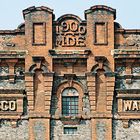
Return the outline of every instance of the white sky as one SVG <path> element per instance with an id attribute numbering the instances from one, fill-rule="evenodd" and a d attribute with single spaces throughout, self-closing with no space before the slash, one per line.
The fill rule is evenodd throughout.
<path id="1" fill-rule="evenodd" d="M 116 9 L 117 11 L 117 16 L 116 21 L 120 23 L 121 24 L 123 28 L 138 29 L 140 29 L 140 0 L 1 0 L 0 5 L 0 29 L 15 29 L 20 23 L 24 22 L 22 14 L 22 10 L 31 6 L 46 6 L 52 9 L 54 9 L 54 13 L 56 17 L 56 19 L 62 15 L 65 14 L 74 14 L 84 19 L 84 10 L 89 9 L 91 6 L 96 5 L 106 5 Z"/>

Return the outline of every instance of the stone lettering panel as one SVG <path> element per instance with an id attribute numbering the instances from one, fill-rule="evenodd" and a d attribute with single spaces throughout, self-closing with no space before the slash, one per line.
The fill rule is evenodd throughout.
<path id="1" fill-rule="evenodd" d="M 128 112 L 139 112 L 140 110 L 140 100 L 123 100 L 123 111 Z"/>
<path id="2" fill-rule="evenodd" d="M 71 19 L 67 19 L 59 23 L 56 27 L 56 46 L 59 47 L 83 47 L 87 45 L 85 45 L 85 41 L 86 27 L 85 26 L 80 24 L 77 20 Z"/>
<path id="3" fill-rule="evenodd" d="M 2 100 L 4 101 L 0 101 L 0 112 L 3 111 L 16 111 L 17 106 L 17 102 L 15 100 L 11 100 L 7 101 L 8 100 Z"/>
<path id="4" fill-rule="evenodd" d="M 4 92 L 2 91 L 0 92 L 3 92 L 3 94 L 0 94 L 0 118 L 4 118 L 11 119 L 11 118 L 16 120 L 17 119 L 21 117 L 21 115 L 23 115 L 26 111 L 25 112 L 26 104 L 22 102 L 24 102 L 24 98 L 23 100 L 24 96 L 20 94 L 17 94 L 16 93 L 17 91 L 16 90 L 13 94 L 11 90 L 11 94 L 4 94 Z M 19 90 L 18 92 L 19 93 Z"/>

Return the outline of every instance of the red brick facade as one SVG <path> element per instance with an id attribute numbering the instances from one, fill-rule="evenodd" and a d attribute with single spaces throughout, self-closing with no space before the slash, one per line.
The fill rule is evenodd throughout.
<path id="1" fill-rule="evenodd" d="M 28 139 L 33 140 L 37 139 L 48 140 L 55 140 L 60 139 L 65 140 L 81 138 L 79 140 L 92 140 L 101 139 L 110 140 L 115 139 L 115 126 L 113 124 L 114 121 L 121 120 L 124 128 L 128 128 L 131 120 L 139 120 L 140 114 L 140 109 L 139 80 L 140 76 L 139 55 L 139 48 L 140 30 L 125 30 L 119 24 L 114 21 L 116 18 L 116 10 L 106 6 L 100 5 L 96 5 L 85 11 L 85 20 L 82 20 L 77 16 L 70 14 L 64 15 L 56 20 L 52 10 L 46 7 L 30 7 L 24 10 L 23 11 L 25 22 L 17 27 L 15 30 L 1 30 L 0 33 L 0 118 L 3 120 L 10 120 L 11 126 L 18 127 L 18 121 L 27 120 L 29 123 Z M 73 115 L 65 115 L 61 112 L 65 112 L 75 111 L 76 106 L 78 109 L 78 113 Z M 89 131 L 83 129 L 82 122 L 89 122 Z M 63 100 L 67 98 L 66 106 L 64 105 Z M 81 136 L 80 133 L 80 128 L 85 135 Z M 68 100 L 69 99 L 73 100 L 74 105 Z M 67 96 L 62 92 L 69 90 L 66 94 Z M 61 132 L 59 132 L 59 127 L 61 123 Z M 74 131 L 78 131 L 76 136 Z M 70 134 L 68 137 L 65 133 Z M 59 136 L 55 136 L 58 132 Z M 68 107 L 65 110 L 64 106 Z M 76 90 L 77 94 L 74 95 Z"/>

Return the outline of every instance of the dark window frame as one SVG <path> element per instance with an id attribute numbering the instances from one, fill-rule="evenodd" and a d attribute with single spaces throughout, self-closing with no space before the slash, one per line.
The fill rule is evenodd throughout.
<path id="1" fill-rule="evenodd" d="M 64 134 L 76 134 L 77 132 L 77 127 L 64 127 Z"/>
<path id="2" fill-rule="evenodd" d="M 79 101 L 79 96 L 77 95 L 79 95 L 77 90 L 73 88 L 68 88 L 64 90 L 62 94 L 62 115 L 65 116 L 74 116 L 78 115 Z M 74 90 L 74 92 L 69 94 L 69 90 Z M 65 95 L 66 94 L 68 93 L 68 94 L 69 95 Z M 63 94 L 64 92 L 64 95 Z"/>

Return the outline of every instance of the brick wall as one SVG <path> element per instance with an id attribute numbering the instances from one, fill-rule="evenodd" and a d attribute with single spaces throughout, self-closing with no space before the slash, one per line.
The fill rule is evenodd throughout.
<path id="1" fill-rule="evenodd" d="M 138 129 L 140 113 L 139 103 L 140 79 L 140 70 L 139 61 L 140 53 L 139 49 L 140 45 L 140 30 L 127 30 L 122 28 L 120 24 L 115 22 L 116 16 L 116 10 L 110 7 L 99 5 L 91 7 L 85 11 L 85 20 L 80 19 L 77 15 L 69 14 L 63 15 L 56 20 L 52 9 L 43 6 L 39 7 L 30 7 L 22 11 L 25 22 L 20 25 L 14 30 L 1 30 L 0 33 L 0 120 L 1 118 L 0 136 L 6 140 L 15 139 L 20 139 L 40 140 L 74 139 L 87 140 L 112 140 L 127 139 L 133 133 L 130 138 L 137 139 L 139 135 Z M 78 109 L 78 113 L 73 115 L 65 115 L 61 112 L 63 108 L 62 103 L 63 92 L 67 89 L 73 89 L 78 92 L 77 96 L 78 100 L 77 105 Z M 70 134 L 65 134 L 65 129 L 72 129 Z M 75 94 L 71 92 L 66 93 L 70 97 Z M 71 111 L 70 107 L 67 111 Z"/>

